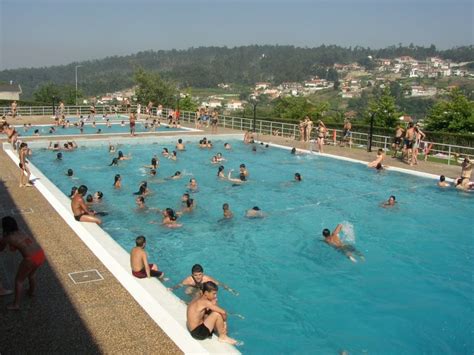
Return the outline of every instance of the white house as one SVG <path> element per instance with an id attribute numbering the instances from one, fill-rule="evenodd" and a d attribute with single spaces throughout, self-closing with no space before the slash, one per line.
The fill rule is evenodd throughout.
<path id="1" fill-rule="evenodd" d="M 435 96 L 437 92 L 437 91 L 436 87 L 431 87 L 415 86 L 411 86 L 411 96 L 414 97 L 423 97 Z"/>
<path id="2" fill-rule="evenodd" d="M 238 110 L 243 109 L 243 105 L 242 101 L 238 100 L 231 100 L 226 104 L 226 108 L 230 110 Z"/>
<path id="3" fill-rule="evenodd" d="M 255 90 L 263 90 L 268 89 L 271 85 L 271 83 L 267 82 L 257 82 L 255 85 Z"/>
<path id="4" fill-rule="evenodd" d="M 9 83 L 11 84 L 6 84 L 0 85 L 0 100 L 12 100 L 10 101 L 16 100 L 20 100 L 20 95 L 22 92 L 21 86 L 18 84 Z"/>

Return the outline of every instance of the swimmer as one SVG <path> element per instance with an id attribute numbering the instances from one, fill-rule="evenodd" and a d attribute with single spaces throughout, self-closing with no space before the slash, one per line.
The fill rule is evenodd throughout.
<path id="1" fill-rule="evenodd" d="M 219 166 L 217 174 L 218 179 L 219 178 L 223 179 L 227 178 L 225 177 L 224 168 L 225 170 L 224 166 L 220 165 L 222 166 Z"/>
<path id="2" fill-rule="evenodd" d="M 226 219 L 231 219 L 233 217 L 233 213 L 231 211 L 228 203 L 224 203 L 222 207 L 223 211 L 223 217 Z"/>
<path id="3" fill-rule="evenodd" d="M 245 164 L 240 164 L 239 171 L 240 169 L 240 174 L 242 174 L 246 176 L 244 177 L 248 177 L 249 173 L 247 169 Z"/>
<path id="4" fill-rule="evenodd" d="M 89 210 L 85 203 L 83 198 L 87 193 L 87 188 L 85 185 L 81 185 L 77 190 L 77 191 L 72 198 L 71 207 L 75 220 L 81 222 L 89 222 L 99 224 L 101 224 L 101 220 L 95 216 L 96 212 Z"/>
<path id="5" fill-rule="evenodd" d="M 182 151 L 186 150 L 185 148 L 185 144 L 184 146 L 182 139 L 178 139 L 178 141 L 175 148 L 180 151 Z"/>
<path id="6" fill-rule="evenodd" d="M 110 162 L 112 163 L 108 165 L 110 166 L 118 166 L 118 160 L 120 159 L 116 158 L 113 158 L 112 162 Z"/>
<path id="7" fill-rule="evenodd" d="M 199 340 L 204 340 L 208 338 L 211 338 L 214 331 L 218 333 L 219 340 L 233 345 L 237 344 L 237 341 L 227 335 L 227 314 L 225 310 L 218 306 L 217 301 L 217 296 L 218 286 L 213 281 L 209 281 L 203 283 L 201 296 L 193 300 L 187 307 L 187 321 L 186 323 L 188 330 L 193 338 Z"/>
<path id="8" fill-rule="evenodd" d="M 188 212 L 192 212 L 192 211 L 196 206 L 195 202 L 194 204 L 194 199 L 191 199 L 189 193 L 184 193 L 181 199 L 182 205 L 183 206 L 181 210 L 182 213 Z"/>
<path id="9" fill-rule="evenodd" d="M 299 182 L 303 181 L 302 180 L 301 174 L 299 173 L 295 173 L 294 176 L 294 181 Z"/>
<path id="10" fill-rule="evenodd" d="M 116 149 L 115 145 L 114 145 L 109 142 L 109 153 L 115 153 Z"/>
<path id="11" fill-rule="evenodd" d="M 73 169 L 68 169 L 66 173 L 66 174 L 68 177 L 72 177 L 74 174 Z"/>
<path id="12" fill-rule="evenodd" d="M 196 192 L 198 190 L 198 186 L 197 182 L 195 178 L 191 178 L 189 181 L 189 184 L 187 185 L 188 189 L 194 192 Z"/>
<path id="13" fill-rule="evenodd" d="M 58 152 L 56 155 L 56 160 L 62 160 L 63 156 L 61 152 Z"/>
<path id="14" fill-rule="evenodd" d="M 96 191 L 93 196 L 93 201 L 96 202 L 101 202 L 103 198 L 103 192 L 99 191 Z"/>
<path id="15" fill-rule="evenodd" d="M 174 180 L 181 179 L 182 177 L 182 175 L 180 171 L 177 171 L 174 173 L 175 174 L 165 179 L 170 179 Z"/>
<path id="16" fill-rule="evenodd" d="M 216 158 L 218 162 L 221 162 L 225 160 L 222 155 L 223 154 L 219 152 L 219 153 L 216 154 Z"/>
<path id="17" fill-rule="evenodd" d="M 142 196 L 140 196 L 135 199 L 135 200 L 137 207 L 137 209 L 145 209 L 146 207 L 145 202 L 145 198 Z"/>
<path id="18" fill-rule="evenodd" d="M 139 188 L 138 192 L 135 192 L 134 195 L 145 196 L 149 194 L 150 192 L 147 186 L 147 182 L 146 181 L 142 181 L 139 187 Z"/>
<path id="19" fill-rule="evenodd" d="M 151 176 L 156 176 L 157 172 L 155 169 L 150 169 L 150 172 L 149 172 Z"/>
<path id="20" fill-rule="evenodd" d="M 177 160 L 177 153 L 178 152 L 174 151 L 172 153 L 168 155 L 168 159 L 175 161 Z"/>
<path id="21" fill-rule="evenodd" d="M 221 286 L 226 290 L 232 293 L 237 296 L 239 293 L 232 289 L 228 286 L 220 282 L 208 275 L 204 274 L 203 267 L 199 264 L 194 264 L 191 270 L 191 275 L 182 280 L 181 282 L 174 286 L 168 289 L 171 291 L 173 291 L 182 287 L 187 287 L 186 294 L 191 294 L 193 293 L 199 295 L 201 294 L 203 283 L 210 281 L 214 282 L 216 285 Z"/>
<path id="22" fill-rule="evenodd" d="M 391 195 L 387 201 L 383 203 L 382 203 L 381 207 L 385 208 L 389 208 L 395 206 L 396 202 L 396 197 L 393 195 Z"/>
<path id="23" fill-rule="evenodd" d="M 113 185 L 115 189 L 120 189 L 122 185 L 121 182 L 121 176 L 120 174 L 116 174 L 114 178 L 114 183 Z"/>
<path id="24" fill-rule="evenodd" d="M 227 150 L 231 150 L 231 145 L 229 143 L 225 143 L 224 146 L 225 149 Z"/>
<path id="25" fill-rule="evenodd" d="M 73 196 L 77 193 L 77 189 L 79 189 L 75 186 L 74 185 L 71 189 L 71 191 L 69 196 L 70 198 L 75 197 Z"/>
<path id="26" fill-rule="evenodd" d="M 163 148 L 162 153 L 161 152 L 162 156 L 167 157 L 169 156 L 169 152 L 167 148 Z"/>
<path id="27" fill-rule="evenodd" d="M 441 175 L 439 179 L 439 183 L 438 181 L 437 185 L 442 188 L 450 187 L 451 185 L 449 183 L 445 181 L 446 179 L 444 175 Z"/>
<path id="28" fill-rule="evenodd" d="M 174 228 L 181 227 L 182 225 L 177 223 L 177 219 L 178 217 L 174 210 L 170 208 L 166 208 L 162 213 L 163 217 L 162 221 L 162 225 L 167 226 L 165 227 Z"/>
<path id="29" fill-rule="evenodd" d="M 362 254 L 357 251 L 352 245 L 344 244 L 340 239 L 339 234 L 343 226 L 342 224 L 338 224 L 335 229 L 332 233 L 327 228 L 322 231 L 322 235 L 323 235 L 325 239 L 324 241 L 328 244 L 332 246 L 339 251 L 345 254 L 347 258 L 348 258 L 353 262 L 357 262 L 356 258 L 353 255 L 353 253 L 357 253 L 361 258 L 363 258 Z"/>
<path id="30" fill-rule="evenodd" d="M 154 155 L 151 160 L 151 164 L 150 165 L 146 165 L 143 167 L 147 168 L 151 168 L 156 170 L 158 168 L 159 162 L 159 161 L 156 155 Z"/>
<path id="31" fill-rule="evenodd" d="M 246 181 L 246 176 L 242 173 L 239 174 L 239 178 L 232 178 L 231 174 L 232 176 L 233 169 L 231 169 L 228 174 L 227 180 L 228 180 L 235 183 L 240 184 Z"/>
<path id="32" fill-rule="evenodd" d="M 126 156 L 124 155 L 122 151 L 118 151 L 118 160 L 127 160 L 131 159 L 131 155 L 130 154 Z"/>
<path id="33" fill-rule="evenodd" d="M 213 156 L 211 159 L 211 164 L 218 164 L 219 163 L 217 159 L 217 156 Z"/>
<path id="34" fill-rule="evenodd" d="M 262 212 L 258 206 L 254 206 L 254 207 L 246 211 L 246 213 L 245 217 L 250 218 L 263 218 L 267 216 Z"/>

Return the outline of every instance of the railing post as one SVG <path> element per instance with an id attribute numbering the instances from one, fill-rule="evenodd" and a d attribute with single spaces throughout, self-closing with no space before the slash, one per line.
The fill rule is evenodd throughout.
<path id="1" fill-rule="evenodd" d="M 450 165 L 451 159 L 451 146 L 449 146 L 448 151 L 448 165 Z"/>
<path id="2" fill-rule="evenodd" d="M 273 133 L 273 123 L 274 122 L 270 121 L 270 136 L 272 131 Z"/>
<path id="3" fill-rule="evenodd" d="M 260 119 L 259 124 L 259 131 L 261 135 L 262 133 L 262 122 Z"/>
<path id="4" fill-rule="evenodd" d="M 240 129 L 242 132 L 243 128 L 243 119 L 240 119 Z"/>
<path id="5" fill-rule="evenodd" d="M 386 151 L 387 147 L 387 136 L 385 136 L 384 139 L 384 151 Z"/>

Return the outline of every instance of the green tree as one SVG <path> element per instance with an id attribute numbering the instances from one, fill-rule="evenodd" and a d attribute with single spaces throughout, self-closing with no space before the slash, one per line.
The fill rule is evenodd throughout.
<path id="1" fill-rule="evenodd" d="M 197 102 L 194 101 L 190 95 L 186 95 L 184 98 L 180 99 L 179 107 L 180 111 L 188 111 L 195 112 L 199 106 Z"/>
<path id="2" fill-rule="evenodd" d="M 136 93 L 137 101 L 143 104 L 147 104 L 150 100 L 156 105 L 161 104 L 166 107 L 173 107 L 176 103 L 176 90 L 167 82 L 163 80 L 157 72 L 148 72 L 140 68 L 135 72 L 134 79 L 137 86 Z"/>
<path id="3" fill-rule="evenodd" d="M 53 97 L 55 97 L 59 98 L 61 94 L 61 90 L 59 86 L 51 82 L 47 82 L 49 83 L 44 84 L 35 91 L 33 95 L 34 99 L 36 102 L 47 103 L 51 103 L 53 99 Z"/>
<path id="4" fill-rule="evenodd" d="M 329 106 L 326 102 L 314 104 L 309 102 L 306 98 L 302 97 L 284 97 L 276 100 L 275 106 L 272 114 L 282 118 L 288 118 L 296 121 L 303 118 L 307 115 L 315 119 L 319 119 Z"/>
<path id="5" fill-rule="evenodd" d="M 398 111 L 395 104 L 395 99 L 390 93 L 390 88 L 386 86 L 383 91 L 379 94 L 373 99 L 369 101 L 369 108 L 368 117 L 365 118 L 369 123 L 370 119 L 370 116 L 374 115 L 375 123 L 376 126 L 387 127 L 394 127 L 398 121 L 398 118 L 402 115 Z"/>
<path id="6" fill-rule="evenodd" d="M 428 115 L 426 121 L 428 130 L 458 133 L 465 132 L 470 133 L 474 132 L 474 101 L 469 100 L 459 89 L 455 89 L 450 92 L 448 101 L 440 101 L 433 106 Z"/>

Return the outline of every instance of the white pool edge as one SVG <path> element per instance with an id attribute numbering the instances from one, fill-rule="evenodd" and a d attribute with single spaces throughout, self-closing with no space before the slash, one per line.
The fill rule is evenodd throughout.
<path id="1" fill-rule="evenodd" d="M 189 354 L 241 354 L 235 347 L 218 341 L 216 337 L 202 341 L 197 341 L 191 337 L 186 327 L 186 304 L 171 292 L 157 279 L 138 279 L 132 276 L 129 261 L 129 254 L 107 233 L 97 225 L 90 223 L 76 222 L 70 210 L 70 199 L 61 192 L 40 170 L 30 163 L 31 179 L 38 190 L 84 243 L 131 295 L 144 310 L 184 353 Z M 13 162 L 18 166 L 19 160 L 9 143 L 3 143 L 3 149 Z"/>

